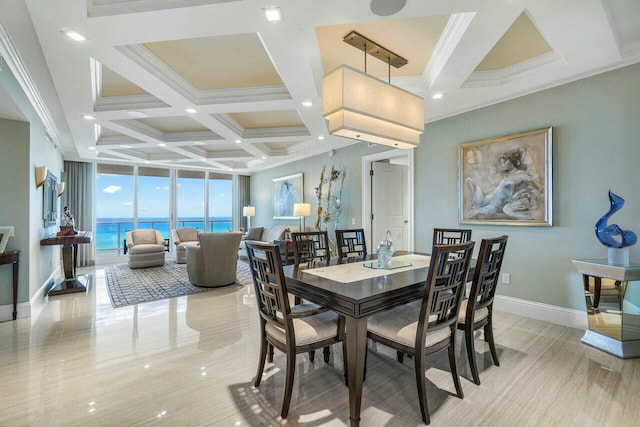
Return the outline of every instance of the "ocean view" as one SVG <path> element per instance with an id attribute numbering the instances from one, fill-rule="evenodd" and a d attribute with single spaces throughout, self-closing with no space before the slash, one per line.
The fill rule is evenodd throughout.
<path id="1" fill-rule="evenodd" d="M 116 250 L 118 247 L 123 248 L 123 242 L 125 238 L 126 232 L 133 229 L 133 218 L 98 218 L 96 222 L 96 230 L 95 234 L 97 250 Z M 138 218 L 138 228 L 152 228 L 159 231 L 165 239 L 170 237 L 170 223 L 168 217 L 153 217 L 151 218 Z M 227 232 L 232 230 L 232 217 L 209 217 L 209 228 L 208 232 Z M 186 217 L 177 219 L 177 227 L 194 227 L 205 232 L 205 221 L 201 218 L 193 218 Z"/>

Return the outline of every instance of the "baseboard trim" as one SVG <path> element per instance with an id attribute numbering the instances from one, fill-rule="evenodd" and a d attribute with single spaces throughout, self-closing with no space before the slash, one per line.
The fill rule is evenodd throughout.
<path id="1" fill-rule="evenodd" d="M 541 303 L 500 295 L 496 295 L 494 299 L 494 305 L 496 310 L 502 311 L 527 317 L 550 322 L 566 326 L 584 330 L 588 328 L 586 312 L 547 304 Z"/>
<path id="2" fill-rule="evenodd" d="M 30 313 L 32 324 L 36 322 L 43 309 L 46 305 L 48 301 L 47 291 L 51 285 L 61 274 L 61 269 L 59 265 L 50 275 L 30 299 L 29 303 L 30 305 Z"/>

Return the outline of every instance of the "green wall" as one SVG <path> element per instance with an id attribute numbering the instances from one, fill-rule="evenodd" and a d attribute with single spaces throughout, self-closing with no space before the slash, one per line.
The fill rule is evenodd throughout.
<path id="1" fill-rule="evenodd" d="M 343 192 L 343 209 L 338 223 L 338 227 L 356 227 L 351 225 L 351 219 L 355 218 L 357 227 L 361 227 L 361 221 L 362 211 L 361 206 L 362 196 L 361 187 L 362 175 L 361 171 L 362 165 L 361 158 L 384 150 L 378 146 L 370 147 L 366 144 L 357 143 L 335 151 L 332 157 L 326 153 L 251 175 L 251 203 L 256 206 L 256 215 L 251 222 L 252 226 L 263 226 L 277 223 L 290 224 L 297 227 L 299 223 L 298 219 L 290 220 L 273 220 L 273 178 L 300 173 L 304 173 L 304 201 L 311 204 L 312 215 L 305 220 L 306 228 L 313 227 L 317 217 L 315 213 L 317 206 L 316 197 L 314 189 L 318 186 L 323 165 L 326 165 L 326 177 L 333 164 L 337 169 L 346 165 L 346 175 Z"/>
<path id="2" fill-rule="evenodd" d="M 615 222 L 640 234 L 640 193 L 636 190 L 640 180 L 638 164 L 640 160 L 640 96 L 640 65 L 634 65 L 432 123 L 427 123 L 420 147 L 415 151 L 415 247 L 417 251 L 429 251 L 433 227 L 457 227 L 458 144 L 513 133 L 553 126 L 553 199 L 554 227 L 472 226 L 475 241 L 491 236 L 508 234 L 510 238 L 502 271 L 511 273 L 511 286 L 499 285 L 498 294 L 579 310 L 585 309 L 581 278 L 571 263 L 572 258 L 606 258 L 606 248 L 597 241 L 593 231 L 595 223 L 609 208 L 607 193 L 610 188 L 627 200 L 624 209 L 612 218 Z M 344 209 L 339 226 L 351 227 L 350 219 L 355 217 L 357 226 L 361 226 L 361 157 L 381 150 L 360 143 L 337 151 L 333 158 L 325 154 L 251 175 L 251 201 L 256 207 L 256 217 L 252 219 L 252 225 L 266 225 L 276 222 L 297 224 L 297 220 L 276 221 L 272 220 L 272 178 L 304 171 L 305 201 L 312 203 L 312 211 L 316 206 L 313 190 L 317 185 L 322 164 L 347 165 L 348 178 L 345 182 Z M 631 248 L 631 260 L 640 260 L 639 244 Z M 306 223 L 312 225 L 312 216 Z"/>
<path id="3" fill-rule="evenodd" d="M 60 249 L 56 247 L 40 247 L 40 239 L 55 233 L 57 227 L 45 228 L 42 219 L 43 195 L 43 187 L 35 188 L 35 166 L 45 165 L 60 180 L 63 166 L 62 155 L 47 137 L 44 125 L 16 80 L 7 67 L 3 67 L 0 73 L 0 84 L 6 93 L 28 121 L 19 121 L 0 119 L 0 197 L 4 200 L 0 204 L 0 225 L 14 225 L 16 236 L 9 240 L 8 250 L 21 250 L 20 261 L 18 303 L 27 302 L 44 285 L 49 277 L 60 264 Z M 0 266 L 0 306 L 10 306 L 12 302 L 11 266 Z"/>

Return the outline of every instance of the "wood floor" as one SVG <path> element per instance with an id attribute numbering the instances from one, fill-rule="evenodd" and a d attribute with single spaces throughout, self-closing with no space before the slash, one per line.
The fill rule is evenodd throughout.
<path id="1" fill-rule="evenodd" d="M 284 356 L 276 351 L 274 364 L 268 364 L 259 390 L 251 387 L 257 364 L 258 321 L 253 293 L 249 287 L 229 287 L 195 295 L 116 309 L 111 308 L 104 281 L 104 269 L 88 270 L 96 276 L 89 293 L 52 297 L 39 318 L 0 323 L 0 426 L 136 426 L 155 425 L 178 426 L 348 426 L 348 394 L 342 378 L 342 347 L 333 346 L 330 364 L 325 364 L 319 354 L 312 365 L 307 355 L 299 356 L 289 419 L 278 419 L 283 392 Z M 456 399 L 445 353 L 428 359 L 428 399 L 433 426 L 637 426 L 640 419 L 640 359 L 622 360 L 580 343 L 581 331 L 498 311 L 494 327 L 501 367 L 492 366 L 488 348 L 479 335 L 475 343 L 482 385 L 472 384 L 461 339 L 458 349 L 465 399 Z M 398 365 L 394 353 L 381 346 L 370 348 L 362 406 L 362 426 L 422 426 L 411 358 Z"/>

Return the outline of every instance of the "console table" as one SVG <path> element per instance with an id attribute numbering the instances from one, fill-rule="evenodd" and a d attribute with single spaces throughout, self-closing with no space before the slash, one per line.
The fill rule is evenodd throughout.
<path id="1" fill-rule="evenodd" d="M 640 264 L 633 264 L 626 266 L 608 264 L 606 259 L 590 259 L 588 260 L 573 260 L 573 264 L 583 276 L 583 284 L 585 295 L 588 329 L 583 337 L 582 342 L 622 358 L 631 358 L 640 357 Z"/>
<path id="2" fill-rule="evenodd" d="M 13 264 L 13 320 L 16 320 L 17 316 L 17 306 L 18 284 L 19 262 L 19 257 L 20 251 L 8 251 L 0 254 L 0 265 L 9 264 Z"/>
<path id="3" fill-rule="evenodd" d="M 63 262 L 64 277 L 57 280 L 48 291 L 48 295 L 51 296 L 76 292 L 85 292 L 90 282 L 90 275 L 86 275 L 76 276 L 78 244 L 85 244 L 91 242 L 91 232 L 80 232 L 76 235 L 62 236 L 53 236 L 41 240 L 40 244 L 43 246 L 56 245 L 61 245 Z"/>

